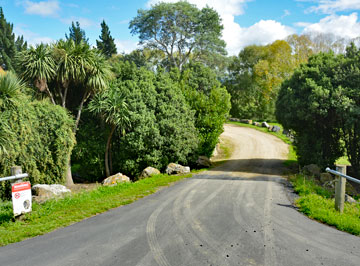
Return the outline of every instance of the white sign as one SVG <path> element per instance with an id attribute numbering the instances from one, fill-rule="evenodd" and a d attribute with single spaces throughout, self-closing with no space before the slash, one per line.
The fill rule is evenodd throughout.
<path id="1" fill-rule="evenodd" d="M 32 207 L 32 203 L 31 186 L 30 182 L 23 182 L 21 183 L 16 183 L 12 185 L 12 194 L 13 208 L 14 216 L 18 216 L 24 213 L 31 212 Z"/>

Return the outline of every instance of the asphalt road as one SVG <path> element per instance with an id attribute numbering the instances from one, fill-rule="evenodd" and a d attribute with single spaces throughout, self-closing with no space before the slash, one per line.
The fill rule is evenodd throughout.
<path id="1" fill-rule="evenodd" d="M 197 175 L 129 205 L 121 207 L 45 235 L 0 248 L 0 266 L 10 266 L 93 265 L 145 266 L 156 265 L 164 266 L 239 265 L 262 265 L 266 266 L 279 265 L 289 266 L 332 265 L 337 266 L 360 265 L 360 238 L 337 230 L 309 219 L 294 209 L 289 199 L 286 183 L 281 177 L 282 167 L 281 161 L 286 158 L 287 146 L 274 137 L 251 129 L 227 126 L 224 136 L 231 139 L 236 149 L 230 161 L 218 168 Z"/>

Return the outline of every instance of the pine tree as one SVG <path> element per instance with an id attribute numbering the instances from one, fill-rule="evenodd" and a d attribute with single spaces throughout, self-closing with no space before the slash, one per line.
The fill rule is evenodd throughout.
<path id="1" fill-rule="evenodd" d="M 86 38 L 86 35 L 84 30 L 80 28 L 80 24 L 77 20 L 75 23 L 73 21 L 71 27 L 69 27 L 69 37 L 66 33 L 65 36 L 67 40 L 72 39 L 75 43 L 76 44 L 80 44 L 81 40 L 82 41 L 88 44 L 88 38 Z"/>
<path id="2" fill-rule="evenodd" d="M 105 22 L 104 19 L 101 24 L 101 35 L 99 36 L 100 40 L 99 42 L 97 39 L 97 48 L 108 58 L 110 58 L 112 55 L 117 53 L 116 44 L 115 46 L 114 38 L 110 35 L 110 31 L 108 26 Z"/>
<path id="3" fill-rule="evenodd" d="M 20 52 L 27 49 L 27 41 L 24 41 L 24 40 L 23 36 L 18 36 L 15 42 L 16 50 L 18 52 Z"/>
<path id="4" fill-rule="evenodd" d="M 14 70 L 14 61 L 16 53 L 15 39 L 15 35 L 13 32 L 13 24 L 8 23 L 5 18 L 2 7 L 0 7 L 0 66 L 4 68 L 6 70 Z"/>

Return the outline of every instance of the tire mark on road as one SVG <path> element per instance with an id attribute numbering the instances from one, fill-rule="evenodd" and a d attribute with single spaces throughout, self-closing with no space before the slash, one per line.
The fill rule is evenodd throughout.
<path id="1" fill-rule="evenodd" d="M 169 266 L 171 265 L 164 254 L 161 247 L 156 235 L 156 222 L 159 215 L 166 206 L 172 202 L 170 201 L 165 201 L 161 204 L 160 204 L 150 216 L 147 223 L 146 230 L 146 234 L 150 251 L 150 252 L 153 256 L 154 260 L 156 261 L 158 265 L 163 266 Z M 200 180 L 198 180 L 187 186 L 179 193 L 181 194 L 185 193 L 190 190 L 199 183 L 200 183 Z M 142 261 L 137 265 L 141 265 Z M 148 257 L 149 253 L 148 254 L 144 257 Z"/>
<path id="2" fill-rule="evenodd" d="M 267 181 L 266 188 L 265 200 L 264 209 L 264 238 L 265 244 L 264 261 L 264 265 L 268 266 L 272 266 L 277 265 L 274 240 L 274 236 L 272 222 L 271 210 L 272 206 L 272 182 Z"/>
<path id="3" fill-rule="evenodd" d="M 173 207 L 173 214 L 175 222 L 177 226 L 181 233 L 181 237 L 193 246 L 190 250 L 192 254 L 198 253 L 202 254 L 207 262 L 215 263 L 215 265 L 229 265 L 227 264 L 219 264 L 219 256 L 217 255 L 219 251 L 219 246 L 216 241 L 204 235 L 201 225 L 198 221 L 194 221 L 193 216 L 203 210 L 206 205 L 210 203 L 213 198 L 225 188 L 226 182 L 209 195 L 199 204 L 195 207 L 193 211 L 190 211 L 191 205 L 190 201 L 196 190 L 192 190 L 186 196 L 184 192 L 176 198 Z M 208 252 L 206 247 L 210 247 L 211 252 Z M 207 180 L 203 180 L 203 183 L 210 182 Z"/>

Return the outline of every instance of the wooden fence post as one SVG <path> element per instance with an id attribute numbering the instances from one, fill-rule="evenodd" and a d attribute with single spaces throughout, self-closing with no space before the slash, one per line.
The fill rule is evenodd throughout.
<path id="1" fill-rule="evenodd" d="M 343 177 L 339 176 L 338 178 L 337 176 L 337 181 L 335 187 L 335 209 L 341 213 L 343 213 L 344 207 L 345 197 L 346 179 Z M 336 171 L 346 175 L 346 166 L 344 165 L 338 165 L 340 166 L 336 166 Z"/>
<path id="2" fill-rule="evenodd" d="M 14 176 L 20 174 L 22 174 L 22 167 L 20 166 L 15 166 L 11 167 L 11 175 Z M 14 181 L 14 179 L 11 183 L 21 182 L 23 180 L 21 179 L 17 180 L 19 181 Z"/>

